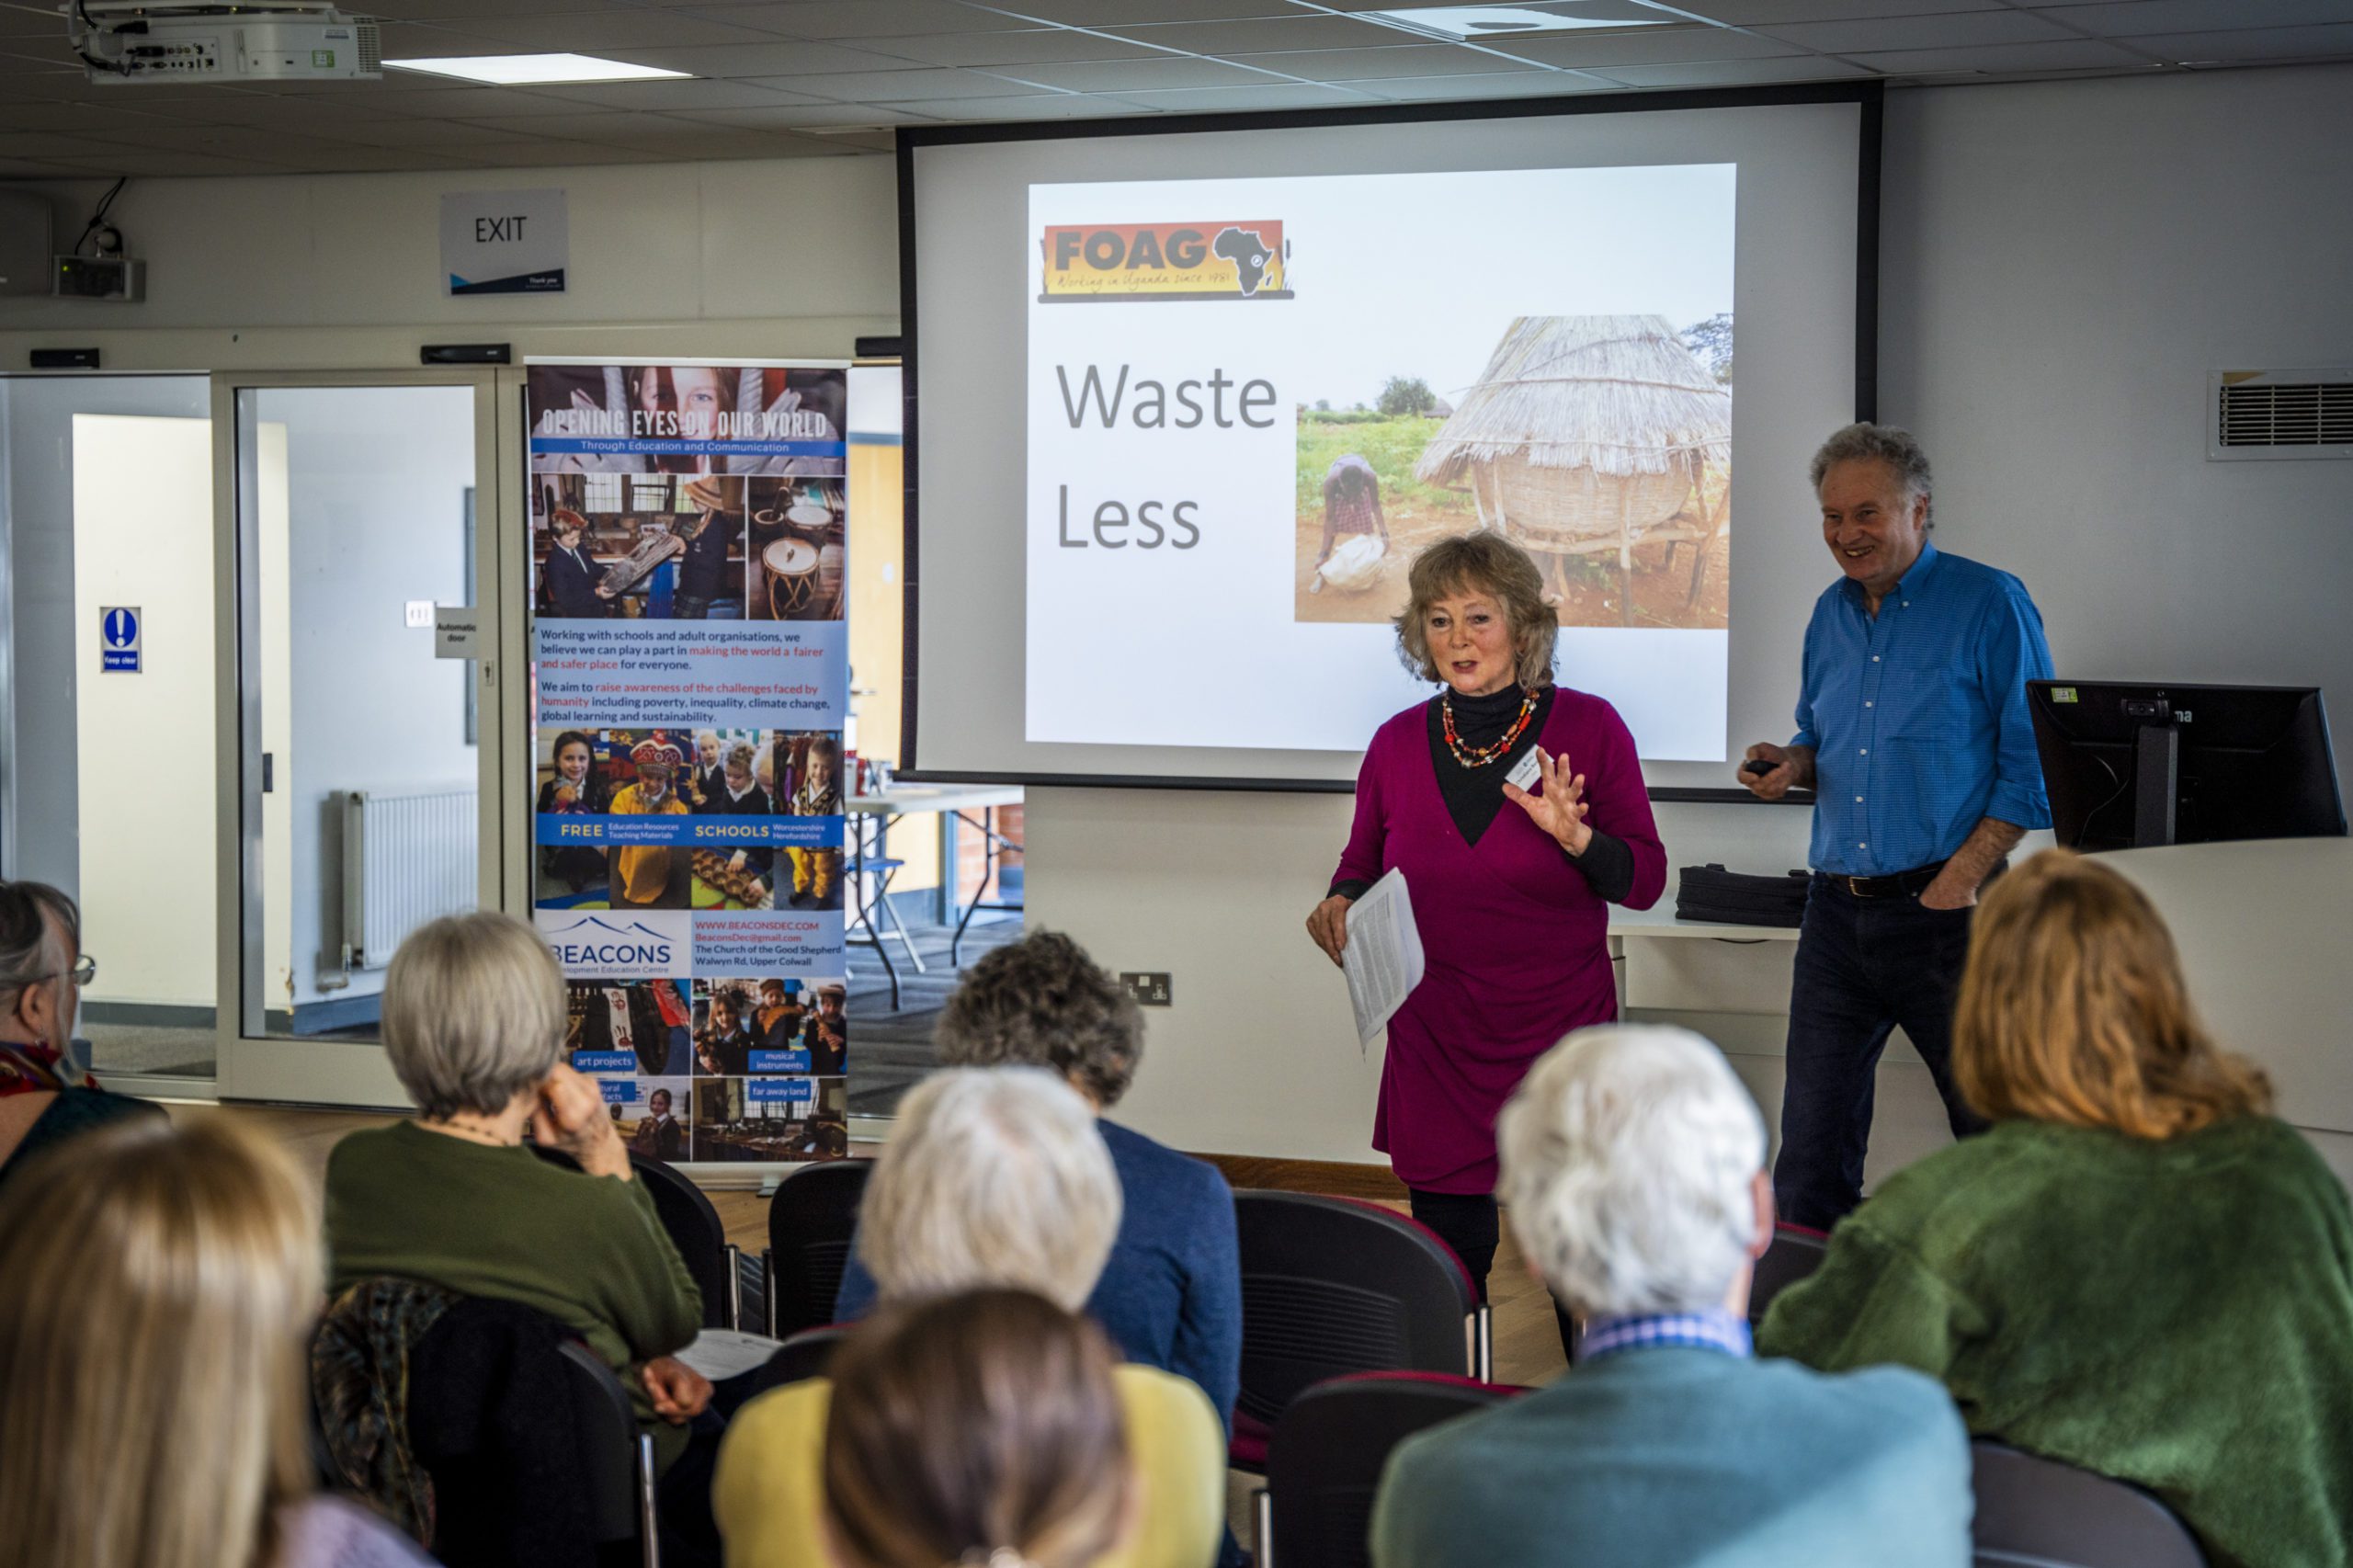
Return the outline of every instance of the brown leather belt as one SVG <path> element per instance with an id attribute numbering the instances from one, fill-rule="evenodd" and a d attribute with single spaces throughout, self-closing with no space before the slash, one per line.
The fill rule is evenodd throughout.
<path id="1" fill-rule="evenodd" d="M 1946 863 L 1941 861 L 1902 872 L 1870 877 L 1822 873 L 1830 882 L 1859 900 L 1914 895 L 1924 890 L 1932 883 Z"/>

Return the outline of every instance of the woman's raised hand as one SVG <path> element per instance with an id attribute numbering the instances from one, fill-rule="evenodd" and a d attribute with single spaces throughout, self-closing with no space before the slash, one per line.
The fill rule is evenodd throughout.
<path id="1" fill-rule="evenodd" d="M 1553 839 L 1572 857 L 1581 856 L 1591 841 L 1592 830 L 1585 820 L 1590 808 L 1584 797 L 1586 777 L 1573 773 L 1570 761 L 1564 753 L 1556 759 L 1539 747 L 1534 752 L 1539 761 L 1542 795 L 1533 795 L 1506 780 L 1503 790 L 1506 797 L 1525 810 L 1533 823 Z"/>
<path id="2" fill-rule="evenodd" d="M 1352 901 L 1341 895 L 1334 894 L 1322 901 L 1309 915 L 1306 924 L 1311 937 L 1336 966 L 1343 963 L 1342 955 L 1347 943 L 1346 914 Z"/>
<path id="3" fill-rule="evenodd" d="M 598 1083 L 560 1062 L 539 1087 L 532 1122 L 534 1139 L 540 1145 L 555 1147 L 573 1157 L 587 1174 L 631 1179 L 627 1150 L 613 1125 Z"/>

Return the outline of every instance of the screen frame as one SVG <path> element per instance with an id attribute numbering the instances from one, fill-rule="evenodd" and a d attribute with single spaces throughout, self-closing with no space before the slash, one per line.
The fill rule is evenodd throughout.
<path id="1" fill-rule="evenodd" d="M 1854 419 L 1875 420 L 1878 406 L 1881 192 L 1885 84 L 1874 79 L 1720 89 L 1639 90 L 1566 97 L 1123 119 L 898 128 L 895 153 L 899 217 L 903 472 L 903 661 L 899 778 L 912 782 L 1056 788 L 1104 788 L 1279 793 L 1354 793 L 1354 779 L 1299 779 L 921 768 L 917 749 L 920 620 L 919 375 L 915 156 L 921 148 L 980 143 L 1516 119 L 1633 112 L 1852 103 L 1858 107 Z M 1653 801 L 1765 804 L 1743 788 L 1649 787 Z M 1812 806 L 1811 790 L 1770 803 Z"/>

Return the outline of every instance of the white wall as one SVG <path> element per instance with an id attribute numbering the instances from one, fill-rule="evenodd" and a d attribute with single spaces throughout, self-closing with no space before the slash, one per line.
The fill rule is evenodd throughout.
<path id="1" fill-rule="evenodd" d="M 72 417 L 78 817 L 82 824 L 79 888 L 85 947 L 107 959 L 86 997 L 91 1002 L 210 1007 L 217 991 L 216 889 L 214 602 L 199 589 L 213 573 L 210 420 L 82 414 Z M 142 617 L 142 669 L 137 672 L 102 672 L 101 609 L 114 605 L 136 608 Z"/>
<path id="2" fill-rule="evenodd" d="M 1881 417 L 1915 427 L 1937 460 L 1940 544 L 2021 573 L 2044 609 L 2063 674 L 2236 681 L 2321 681 L 2353 713 L 2353 643 L 2343 599 L 2353 577 L 2347 462 L 2206 462 L 2202 419 L 2205 371 L 2221 364 L 2353 365 L 2353 194 L 2344 153 L 2353 143 L 2353 66 L 1891 92 L 1886 120 Z M 1348 824 L 1347 798 L 1040 790 L 1028 809 L 1030 919 L 1071 932 L 1112 968 L 1172 971 L 1176 1006 L 1150 1012 L 1148 1058 L 1124 1112 L 1140 1128 L 1189 1149 L 1367 1161 L 1376 1065 L 1358 1061 L 1338 979 L 1302 935 Z M 1717 1036 L 1774 1119 L 1788 951 L 1639 943 L 1629 963 L 1630 1000 L 1647 1016 L 1684 1018 Z M 1660 813 L 1672 867 L 1716 861 L 1771 873 L 1804 863 L 1804 814 L 1792 809 L 1730 804 L 1665 807 Z M 1925 1071 L 1899 1047 L 1881 1069 L 1875 1174 L 1945 1141 Z M 1743 549 L 1820 550 L 1801 478 L 1794 476 L 1787 516 L 1749 526 Z"/>
<path id="3" fill-rule="evenodd" d="M 0 297 L 0 364 L 21 365 L 29 347 L 99 345 L 109 364 L 203 369 L 414 366 L 422 342 L 511 341 L 517 354 L 847 355 L 855 335 L 897 331 L 896 195 L 892 159 L 861 154 L 785 160 L 582 168 L 132 181 L 109 214 L 147 265 L 148 299 L 139 305 Z M 444 192 L 547 187 L 566 190 L 572 258 L 564 295 L 448 297 L 438 253 L 438 200 Z M 103 193 L 104 182 L 36 182 L 17 187 L 50 195 L 63 224 Z"/>
<path id="4" fill-rule="evenodd" d="M 431 631 L 404 625 L 405 601 L 464 602 L 463 491 L 474 482 L 474 394 L 470 387 L 273 389 L 256 397 L 256 417 L 286 427 L 288 538 L 284 582 L 260 583 L 264 620 L 286 615 L 290 727 L 276 785 L 287 794 L 291 846 L 290 956 L 293 1005 L 381 990 L 381 971 L 354 973 L 348 990 L 321 991 L 319 972 L 336 969 L 335 946 L 340 938 L 341 837 L 330 803 L 339 790 L 471 788 L 476 779 L 476 748 L 462 740 L 465 662 L 433 658 Z"/>

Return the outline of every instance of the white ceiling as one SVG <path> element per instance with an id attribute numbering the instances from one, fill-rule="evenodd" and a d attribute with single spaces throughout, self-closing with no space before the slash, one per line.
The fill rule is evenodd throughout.
<path id="1" fill-rule="evenodd" d="M 1623 24 L 1458 46 L 1420 38 L 1353 16 L 1399 0 L 358 0 L 346 9 L 381 17 L 387 57 L 576 51 L 692 73 L 694 79 L 527 89 L 481 87 L 393 70 L 381 82 L 242 87 L 215 85 L 92 85 L 70 51 L 57 8 L 0 0 L 0 179 L 496 167 L 841 154 L 889 148 L 892 126 L 1303 108 L 1829 80 L 1941 81 L 2141 73 L 2353 59 L 2353 0 L 1519 0 L 1529 7 Z"/>

